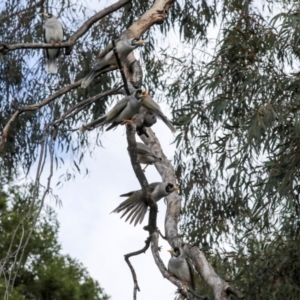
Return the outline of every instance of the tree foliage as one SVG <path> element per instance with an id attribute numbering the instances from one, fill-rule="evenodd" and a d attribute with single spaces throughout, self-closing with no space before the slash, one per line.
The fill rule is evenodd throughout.
<path id="1" fill-rule="evenodd" d="M 36 226 L 27 246 L 17 255 L 17 251 L 20 246 L 19 241 L 26 235 L 28 230 L 32 227 L 33 217 L 23 218 L 31 208 L 31 204 L 28 198 L 24 192 L 24 187 L 11 186 L 6 193 L 1 188 L 0 195 L 0 257 L 2 258 L 1 265 L 4 269 L 1 273 L 6 276 L 1 276 L 0 281 L 0 295 L 1 299 L 6 299 L 7 295 L 12 291 L 9 298 L 14 300 L 21 299 L 84 299 L 105 300 L 109 298 L 104 292 L 97 281 L 91 278 L 86 269 L 76 260 L 67 255 L 60 254 L 61 247 L 57 240 L 59 225 L 54 212 L 50 207 L 44 208 L 40 220 Z M 23 252 L 21 264 L 17 267 L 18 256 Z M 9 277 L 14 278 L 13 282 L 13 286 L 9 286 Z M 3 258 L 8 259 L 5 265 L 3 263 Z M 8 258 L 6 256 L 8 250 L 10 254 Z M 23 220 L 21 227 L 19 222 L 23 219 Z M 14 230 L 18 225 L 18 231 Z M 34 209 L 38 210 L 37 204 Z M 15 271 L 19 268 L 18 272 Z"/>

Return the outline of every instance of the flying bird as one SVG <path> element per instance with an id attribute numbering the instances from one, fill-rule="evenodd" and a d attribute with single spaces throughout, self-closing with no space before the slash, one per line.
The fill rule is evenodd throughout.
<path id="1" fill-rule="evenodd" d="M 46 19 L 44 26 L 44 39 L 45 43 L 50 43 L 53 45 L 56 43 L 60 44 L 62 42 L 63 38 L 63 30 L 62 25 L 55 16 L 43 12 L 41 15 Z M 46 72 L 54 74 L 57 73 L 57 66 L 56 61 L 58 57 L 60 52 L 60 48 L 55 48 L 53 49 L 45 49 L 46 57 L 46 61 L 45 68 Z"/>
<path id="2" fill-rule="evenodd" d="M 143 93 L 145 97 L 142 103 L 142 108 L 141 106 L 140 112 L 149 112 L 153 114 L 158 118 L 162 120 L 169 128 L 172 132 L 176 132 L 176 130 L 172 123 L 163 113 L 160 107 L 151 97 L 146 90 Z"/>
<path id="3" fill-rule="evenodd" d="M 90 73 L 84 78 L 81 84 L 81 87 L 86 88 L 90 84 L 97 74 L 98 72 L 102 72 L 111 67 L 118 67 L 117 62 L 113 51 L 113 47 L 111 43 L 98 55 L 98 59 L 94 67 Z M 118 54 L 121 61 L 125 59 L 129 54 L 131 52 L 138 47 L 144 45 L 145 41 L 134 38 L 130 39 L 123 38 L 116 40 L 116 49 Z"/>
<path id="4" fill-rule="evenodd" d="M 138 113 L 140 108 L 142 104 L 142 101 L 145 97 L 141 90 L 137 90 L 130 95 L 125 97 L 118 102 L 107 114 L 81 128 L 81 131 L 93 129 L 96 126 L 102 126 L 110 124 L 110 126 L 106 129 L 107 131 L 119 125 L 130 121 L 134 115 Z"/>
<path id="5" fill-rule="evenodd" d="M 129 197 L 125 201 L 120 204 L 116 209 L 111 211 L 116 213 L 123 212 L 121 218 L 126 215 L 127 215 L 126 221 L 130 219 L 130 225 L 133 221 L 135 227 L 137 223 L 142 223 L 147 211 L 147 205 L 143 199 L 144 194 L 142 190 L 136 190 L 138 191 L 133 191 L 126 194 L 120 195 L 120 197 Z M 173 192 L 180 189 L 177 186 L 171 183 L 163 182 L 155 182 L 150 184 L 147 188 L 153 199 L 157 202 L 162 198 L 167 196 Z"/>
<path id="6" fill-rule="evenodd" d="M 193 291 L 195 292 L 195 283 L 193 274 L 192 267 L 186 257 L 185 253 L 180 248 L 176 247 L 167 251 L 171 253 L 171 257 L 168 264 L 168 269 L 170 273 L 174 275 L 185 284 Z M 188 300 L 192 300 L 199 298 L 193 295 L 194 294 L 189 293 L 188 296 Z"/>

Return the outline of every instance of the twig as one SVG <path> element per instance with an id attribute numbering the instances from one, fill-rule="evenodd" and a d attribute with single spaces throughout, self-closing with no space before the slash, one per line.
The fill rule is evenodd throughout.
<path id="1" fill-rule="evenodd" d="M 157 230 L 158 232 L 161 237 L 165 240 L 166 240 L 166 238 L 161 232 L 158 228 Z"/>
<path id="2" fill-rule="evenodd" d="M 126 92 L 127 95 L 130 95 L 130 92 L 128 86 L 126 77 L 123 70 L 122 64 L 119 57 L 116 46 L 115 40 L 113 39 L 112 41 L 113 51 L 119 68 L 122 78 L 124 84 L 124 88 Z"/>
<path id="3" fill-rule="evenodd" d="M 135 256 L 146 252 L 148 249 L 149 248 L 151 239 L 150 236 L 149 236 L 145 242 L 146 245 L 140 250 L 124 255 L 126 263 L 127 263 L 131 271 L 134 283 L 134 300 L 136 300 L 136 297 L 137 291 L 140 291 L 140 289 L 138 285 L 137 277 L 134 269 L 129 259 L 131 256 Z"/>

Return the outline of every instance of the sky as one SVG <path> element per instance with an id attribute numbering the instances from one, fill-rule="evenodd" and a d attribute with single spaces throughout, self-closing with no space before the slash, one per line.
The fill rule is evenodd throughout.
<path id="1" fill-rule="evenodd" d="M 148 234 L 142 227 L 147 224 L 147 216 L 142 224 L 135 227 L 127 223 L 117 213 L 110 214 L 124 199 L 118 195 L 140 188 L 131 165 L 129 156 L 126 149 L 127 145 L 125 128 L 120 126 L 116 130 L 105 133 L 102 138 L 103 147 L 96 148 L 92 158 L 85 159 L 84 163 L 90 172 L 88 176 L 77 175 L 75 180 L 65 183 L 63 187 L 55 192 L 62 199 L 62 207 L 55 207 L 60 225 L 59 240 L 62 245 L 62 252 L 78 259 L 88 270 L 92 277 L 100 282 L 100 284 L 113 299 L 132 299 L 133 283 L 130 271 L 124 259 L 124 254 L 139 250 L 143 247 Z M 144 254 L 131 258 L 132 263 L 136 271 L 141 291 L 138 295 L 139 300 L 174 299 L 174 293 L 177 289 L 169 281 L 163 278 L 154 261 L 150 249 Z M 162 145 L 163 150 L 168 158 L 172 159 L 176 147 L 171 143 L 174 137 L 168 128 L 159 120 L 153 128 Z M 159 210 L 157 223 L 159 228 L 164 232 L 164 214 L 167 207 L 162 199 L 158 204 Z M 145 174 L 149 183 L 162 180 L 154 166 L 148 166 Z M 161 239 L 159 244 L 163 246 L 161 256 L 166 265 L 171 255 L 166 251 L 171 248 L 166 241 Z M 59 174 L 52 181 L 54 186 Z"/>

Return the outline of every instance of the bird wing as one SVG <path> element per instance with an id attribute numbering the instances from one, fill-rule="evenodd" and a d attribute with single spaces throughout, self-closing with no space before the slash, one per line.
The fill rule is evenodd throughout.
<path id="1" fill-rule="evenodd" d="M 137 143 L 137 150 L 139 154 L 152 154 L 152 152 L 150 150 L 145 144 L 141 143 Z"/>
<path id="2" fill-rule="evenodd" d="M 187 263 L 188 265 L 191 278 L 191 287 L 193 290 L 194 292 L 196 289 L 195 280 L 194 276 L 193 267 L 192 267 L 190 259 L 188 259 L 186 258 Z"/>
<path id="3" fill-rule="evenodd" d="M 107 114 L 106 117 L 107 122 L 109 122 L 116 118 L 123 110 L 126 106 L 128 102 L 128 97 L 125 97 L 119 101 Z"/>
<path id="4" fill-rule="evenodd" d="M 100 59 L 102 58 L 109 52 L 113 49 L 113 47 L 112 43 L 110 43 L 98 54 L 97 58 Z M 117 44 L 119 40 L 118 38 L 116 41 L 115 39 L 115 43 Z"/>
<path id="5" fill-rule="evenodd" d="M 131 191 L 131 192 L 124 194 L 120 195 L 120 197 L 129 197 L 137 191 Z"/>
<path id="6" fill-rule="evenodd" d="M 143 99 L 142 105 L 151 112 L 161 119 L 169 128 L 172 132 L 176 132 L 176 130 L 172 123 L 171 122 L 163 113 L 161 110 L 160 106 L 149 96 Z"/>

